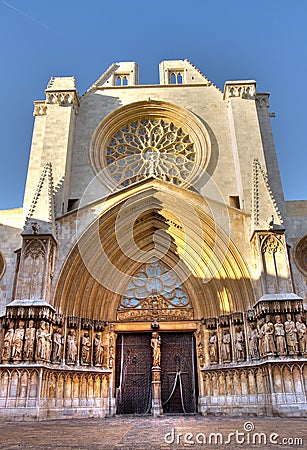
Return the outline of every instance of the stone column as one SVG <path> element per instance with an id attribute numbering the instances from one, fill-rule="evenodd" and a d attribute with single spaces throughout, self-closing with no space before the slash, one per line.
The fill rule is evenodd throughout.
<path id="1" fill-rule="evenodd" d="M 157 332 L 152 332 L 151 346 L 153 349 L 153 355 L 152 378 L 152 413 L 154 417 L 161 415 L 163 411 L 162 407 L 161 394 L 161 348 L 160 350 L 161 342 L 161 338 Z"/>

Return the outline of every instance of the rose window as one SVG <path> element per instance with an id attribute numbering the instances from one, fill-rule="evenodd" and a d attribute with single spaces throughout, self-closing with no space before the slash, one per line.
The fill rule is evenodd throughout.
<path id="1" fill-rule="evenodd" d="M 192 141 L 188 133 L 183 128 L 176 125 L 171 121 L 159 118 L 149 118 L 131 122 L 119 129 L 113 136 L 108 143 L 105 152 L 105 164 L 111 176 L 119 186 L 127 186 L 136 182 L 152 176 L 177 185 L 181 185 L 187 182 L 195 166 L 196 158 L 196 152 Z"/>

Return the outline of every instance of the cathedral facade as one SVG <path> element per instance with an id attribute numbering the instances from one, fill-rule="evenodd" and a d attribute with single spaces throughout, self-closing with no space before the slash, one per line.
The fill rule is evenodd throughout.
<path id="1" fill-rule="evenodd" d="M 187 59 L 160 63 L 160 85 L 138 85 L 138 64 L 130 62 L 115 63 L 80 97 L 73 77 L 52 77 L 46 89 L 44 100 L 34 101 L 34 126 L 23 207 L 0 212 L 0 266 L 1 310 L 0 417 L 30 419 L 112 416 L 116 414 L 235 414 L 302 416 L 306 415 L 307 367 L 306 290 L 307 270 L 307 201 L 284 201 L 270 121 L 269 93 L 257 93 L 255 80 L 227 81 L 222 92 Z"/>

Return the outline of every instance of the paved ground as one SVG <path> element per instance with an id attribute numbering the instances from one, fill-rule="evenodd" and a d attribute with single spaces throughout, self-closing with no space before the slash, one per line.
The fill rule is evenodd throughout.
<path id="1" fill-rule="evenodd" d="M 180 449 L 189 447 L 193 449 L 264 449 L 268 448 L 301 449 L 307 449 L 307 420 L 301 419 L 261 418 L 235 418 L 191 416 L 167 416 L 155 419 L 151 417 L 121 417 L 102 419 L 88 419 L 33 422 L 0 422 L 0 449 L 10 450 L 23 449 L 46 450 L 50 449 L 69 450 L 73 449 L 88 450 L 125 450 Z M 218 438 L 218 445 L 214 442 Z M 259 436 L 262 440 L 259 445 Z"/>

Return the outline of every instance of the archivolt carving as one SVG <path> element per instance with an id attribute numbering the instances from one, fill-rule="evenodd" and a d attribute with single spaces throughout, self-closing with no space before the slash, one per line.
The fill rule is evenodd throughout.
<path id="1" fill-rule="evenodd" d="M 6 264 L 4 256 L 2 252 L 0 250 L 0 279 L 1 279 L 4 273 L 6 268 Z"/>
<path id="2" fill-rule="evenodd" d="M 295 261 L 299 269 L 303 274 L 305 276 L 307 276 L 307 236 L 305 236 L 297 243 L 294 254 Z"/>

